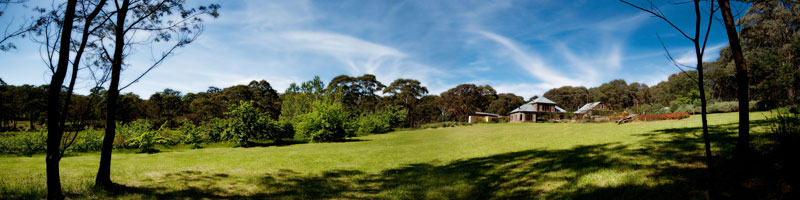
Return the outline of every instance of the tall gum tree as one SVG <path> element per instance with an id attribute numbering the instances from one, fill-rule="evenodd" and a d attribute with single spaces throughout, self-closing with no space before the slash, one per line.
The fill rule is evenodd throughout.
<path id="1" fill-rule="evenodd" d="M 703 135 L 705 155 L 705 161 L 707 166 L 709 179 L 708 188 L 708 194 L 715 200 L 717 196 L 714 181 L 714 169 L 712 163 L 712 157 L 708 129 L 706 108 L 707 106 L 703 70 L 703 58 L 714 17 L 714 13 L 719 9 L 715 7 L 714 1 L 710 1 L 709 10 L 707 13 L 708 20 L 704 31 L 702 27 L 703 21 L 700 5 L 700 0 L 692 0 L 691 3 L 693 4 L 695 17 L 694 31 L 694 35 L 690 36 L 687 32 L 680 28 L 666 17 L 663 13 L 652 1 L 648 1 L 649 5 L 642 7 L 624 0 L 620 1 L 633 7 L 651 14 L 667 23 L 676 30 L 684 37 L 692 42 L 694 47 L 696 60 L 697 63 L 696 68 L 698 75 L 696 81 L 700 95 L 701 107 L 701 119 Z M 662 44 L 670 60 L 680 69 L 682 64 L 678 63 L 673 59 L 662 40 Z"/>
<path id="2" fill-rule="evenodd" d="M 187 9 L 183 0 L 115 0 L 101 12 L 116 16 L 116 20 L 109 21 L 103 30 L 95 34 L 98 38 L 98 45 L 94 52 L 98 63 L 111 73 L 107 97 L 105 134 L 102 145 L 100 163 L 95 181 L 96 186 L 113 190 L 116 185 L 110 179 L 112 151 L 116 128 L 116 113 L 117 103 L 120 91 L 139 81 L 143 77 L 164 61 L 168 57 L 172 55 L 175 49 L 186 46 L 195 40 L 203 31 L 203 16 L 218 17 L 218 11 L 219 5 L 215 4 Z M 123 67 L 127 66 L 124 60 L 131 53 L 136 53 L 131 51 L 135 45 L 143 45 L 151 47 L 162 46 L 170 46 L 154 59 L 152 63 L 144 73 L 140 74 L 132 81 L 124 85 L 120 84 L 120 78 Z M 135 37 L 142 33 L 146 37 Z M 113 52 L 108 51 L 113 46 Z"/>

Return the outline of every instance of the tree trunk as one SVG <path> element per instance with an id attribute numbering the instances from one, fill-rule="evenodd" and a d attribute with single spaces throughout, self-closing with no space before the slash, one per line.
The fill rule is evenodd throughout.
<path id="1" fill-rule="evenodd" d="M 65 78 L 68 65 L 69 65 L 70 40 L 73 27 L 73 23 L 75 15 L 75 9 L 77 4 L 77 0 L 69 0 L 66 7 L 60 41 L 58 62 L 54 73 L 51 79 L 48 91 L 47 116 L 48 131 L 47 135 L 46 166 L 47 188 L 48 192 L 47 199 L 64 199 L 61 188 L 60 178 L 59 163 L 61 158 L 60 145 L 63 133 L 63 127 L 60 126 L 59 104 L 61 95 L 61 87 Z"/>
<path id="2" fill-rule="evenodd" d="M 712 154 L 710 148 L 710 137 L 708 131 L 707 119 L 705 91 L 703 67 L 703 62 L 704 46 L 701 51 L 701 45 L 699 40 L 700 36 L 701 17 L 699 5 L 699 0 L 694 0 L 694 4 L 696 17 L 696 27 L 695 36 L 693 41 L 695 47 L 697 63 L 698 81 L 698 85 L 701 104 L 701 113 L 702 131 L 704 143 L 705 157 L 709 177 L 708 186 L 709 195 L 711 199 L 716 199 L 715 181 L 714 170 L 712 163 Z"/>
<path id="3" fill-rule="evenodd" d="M 111 80 L 109 87 L 107 100 L 106 121 L 105 135 L 102 144 L 100 164 L 99 167 L 95 182 L 96 185 L 107 189 L 113 188 L 113 183 L 110 178 L 110 168 L 116 124 L 115 123 L 115 115 L 117 99 L 119 95 L 119 83 L 125 39 L 124 34 L 124 30 L 125 20 L 129 5 L 129 0 L 123 0 L 122 7 L 118 10 L 115 31 L 115 49 L 112 62 L 111 71 L 112 69 Z"/>
<path id="4" fill-rule="evenodd" d="M 743 156 L 747 156 L 750 150 L 749 145 L 749 105 L 748 86 L 747 67 L 734 22 L 729 1 L 727 0 L 718 0 L 722 14 L 725 26 L 736 68 L 737 94 L 739 109 L 739 120 L 738 137 L 735 154 L 736 158 L 741 158 Z"/>

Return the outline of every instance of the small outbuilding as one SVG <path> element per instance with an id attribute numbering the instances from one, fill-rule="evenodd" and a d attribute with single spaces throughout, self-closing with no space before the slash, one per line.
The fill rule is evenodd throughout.
<path id="1" fill-rule="evenodd" d="M 588 103 L 584 105 L 576 111 L 574 113 L 576 118 L 579 119 L 583 119 L 600 114 L 599 112 L 605 111 L 609 111 L 612 109 L 604 104 L 605 103 L 599 102 L 591 102 L 593 103 Z"/>
<path id="2" fill-rule="evenodd" d="M 563 118 L 565 113 L 565 110 L 557 106 L 555 102 L 544 97 L 540 97 L 536 99 L 523 105 L 512 111 L 509 116 L 509 122 L 515 123 L 524 122 L 534 122 L 548 120 L 559 120 Z"/>
<path id="3" fill-rule="evenodd" d="M 490 120 L 494 118 L 498 118 L 499 116 L 498 114 L 482 112 L 476 112 L 468 116 L 468 123 L 475 123 L 479 121 L 490 122 Z"/>

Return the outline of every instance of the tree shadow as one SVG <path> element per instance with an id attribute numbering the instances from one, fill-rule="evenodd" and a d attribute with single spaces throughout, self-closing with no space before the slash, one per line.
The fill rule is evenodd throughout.
<path id="1" fill-rule="evenodd" d="M 116 195 L 138 195 L 144 198 L 169 199 L 175 198 L 192 199 L 326 199 L 330 198 L 351 199 L 554 199 L 705 199 L 708 185 L 700 127 L 662 129 L 633 135 L 642 139 L 637 145 L 614 143 L 576 146 L 568 149 L 535 149 L 453 161 L 445 164 L 427 163 L 409 164 L 375 173 L 356 170 L 331 170 L 313 174 L 299 173 L 286 168 L 247 180 L 256 189 L 248 192 L 233 190 L 216 183 L 228 178 L 227 174 L 209 174 L 197 171 L 187 171 L 163 175 L 163 179 L 173 184 L 184 184 L 178 189 L 162 186 L 148 187 L 129 187 Z M 713 144 L 720 157 L 725 158 L 736 143 L 736 124 L 722 124 L 708 127 Z M 772 198 L 776 196 L 760 194 L 745 194 L 754 190 L 741 191 L 725 186 L 716 186 L 723 188 L 723 198 Z M 723 177 L 727 171 L 721 170 L 716 176 L 722 181 L 731 180 Z M 724 159 L 717 159 L 717 166 L 730 164 Z M 755 121 L 754 126 L 761 126 L 767 123 Z"/>

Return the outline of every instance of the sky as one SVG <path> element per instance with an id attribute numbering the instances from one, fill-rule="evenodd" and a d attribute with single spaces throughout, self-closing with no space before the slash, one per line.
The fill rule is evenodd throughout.
<path id="1" fill-rule="evenodd" d="M 169 88 L 187 93 L 204 91 L 210 86 L 223 88 L 256 80 L 266 80 L 281 93 L 293 82 L 300 83 L 318 76 L 326 82 L 339 75 L 359 76 L 373 73 L 385 86 L 399 78 L 417 79 L 434 95 L 463 83 L 489 84 L 500 93 L 513 93 L 527 98 L 542 94 L 550 89 L 566 85 L 592 87 L 616 79 L 653 85 L 680 71 L 669 61 L 657 35 L 661 37 L 674 58 L 683 64 L 695 65 L 693 44 L 662 20 L 615 0 L 558 1 L 542 0 L 513 1 L 503 0 L 436 0 L 380 1 L 376 0 L 306 1 L 251 0 L 247 1 L 220 1 L 220 18 L 206 20 L 204 33 L 193 43 L 179 50 L 138 82 L 121 92 L 132 92 L 146 99 L 153 93 Z M 48 83 L 51 74 L 41 58 L 40 45 L 27 38 L 19 38 L 12 41 L 19 49 L 0 53 L 0 78 L 11 85 Z M 127 62 L 121 76 L 121 84 L 128 84 L 153 63 L 153 55 L 160 55 L 158 48 L 138 47 Z M 668 1 L 655 1 L 668 18 L 690 35 L 694 34 L 694 14 L 692 4 L 675 4 Z M 714 21 L 704 61 L 712 61 L 718 57 L 718 51 L 728 43 L 721 21 Z M 31 9 L 12 5 L 0 19 L 0 27 L 23 21 Z M 82 73 L 77 87 L 79 93 L 86 94 L 93 84 L 88 75 Z M 188 1 L 193 5 L 216 3 L 212 1 Z M 647 1 L 631 0 L 640 6 Z"/>

